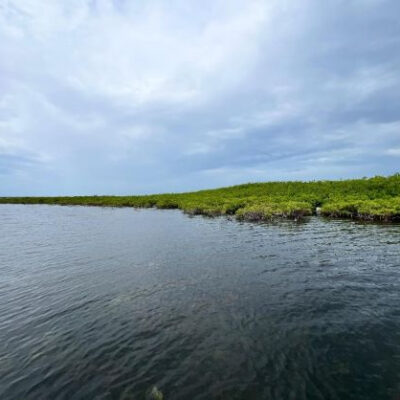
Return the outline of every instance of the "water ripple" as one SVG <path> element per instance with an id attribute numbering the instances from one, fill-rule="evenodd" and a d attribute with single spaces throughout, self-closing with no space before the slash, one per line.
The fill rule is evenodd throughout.
<path id="1" fill-rule="evenodd" d="M 157 385 L 168 399 L 180 400 L 223 399 L 397 399 L 400 395 L 400 226 L 371 224 L 313 218 L 300 224 L 288 221 L 257 225 L 219 218 L 187 217 L 176 211 L 1 205 L 0 213 L 0 399 L 16 399 L 143 399 L 152 386 Z"/>

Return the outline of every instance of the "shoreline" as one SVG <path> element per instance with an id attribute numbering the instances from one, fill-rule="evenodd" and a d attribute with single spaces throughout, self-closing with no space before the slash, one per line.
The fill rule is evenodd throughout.
<path id="1" fill-rule="evenodd" d="M 33 197 L 0 197 L 0 204 L 46 204 L 51 205 L 117 207 L 172 209 L 178 209 L 189 215 L 202 215 L 210 217 L 223 216 L 229 216 L 245 221 L 269 221 L 276 219 L 301 220 L 308 216 L 317 215 L 334 219 L 347 219 L 365 221 L 390 222 L 400 222 L 400 173 L 389 177 L 379 177 L 337 181 L 281 182 L 252 183 L 218 189 L 204 190 L 196 192 L 159 194 L 138 196 L 68 196 L 46 197 L 41 196 Z"/>
<path id="2" fill-rule="evenodd" d="M 290 222 L 306 222 L 310 218 L 317 218 L 328 221 L 349 221 L 362 223 L 381 224 L 385 225 L 400 224 L 400 216 L 394 216 L 390 219 L 382 218 L 372 218 L 368 216 L 361 216 L 331 215 L 313 212 L 312 214 L 305 215 L 297 217 L 278 215 L 274 215 L 268 218 L 241 218 L 235 215 L 213 213 L 198 213 L 188 212 L 178 208 L 139 207 L 115 205 L 71 204 L 62 203 L 58 204 L 50 203 L 42 203 L 2 202 L 0 201 L 0 206 L 5 205 L 22 205 L 60 207 L 83 207 L 113 209 L 132 209 L 138 211 L 144 210 L 167 211 L 178 211 L 187 216 L 188 217 L 201 217 L 213 219 L 216 218 L 225 218 L 230 221 L 254 223 L 265 223 L 282 222 L 286 221 Z"/>

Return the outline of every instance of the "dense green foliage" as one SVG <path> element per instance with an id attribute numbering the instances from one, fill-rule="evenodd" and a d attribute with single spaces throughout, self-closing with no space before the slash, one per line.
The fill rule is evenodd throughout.
<path id="1" fill-rule="evenodd" d="M 0 203 L 47 204 L 101 206 L 124 207 L 154 207 L 162 209 L 180 209 L 189 214 L 199 214 L 211 216 L 224 215 L 235 215 L 238 219 L 251 220 L 268 220 L 275 217 L 298 218 L 319 212 L 324 216 L 370 220 L 382 220 L 387 221 L 400 220 L 400 173 L 389 177 L 379 177 L 340 181 L 282 182 L 253 183 L 218 189 L 186 193 L 137 196 L 85 196 L 63 197 L 0 197 Z"/>

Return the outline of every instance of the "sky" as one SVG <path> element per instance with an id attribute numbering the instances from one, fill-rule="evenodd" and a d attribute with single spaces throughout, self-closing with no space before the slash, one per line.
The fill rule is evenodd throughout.
<path id="1" fill-rule="evenodd" d="M 400 2 L 396 0 L 229 0 L 136 0 L 11 0 L 0 0 L 0 196 L 43 195 L 137 194 L 196 190 L 256 181 L 334 179 L 392 174 L 400 170 Z"/>

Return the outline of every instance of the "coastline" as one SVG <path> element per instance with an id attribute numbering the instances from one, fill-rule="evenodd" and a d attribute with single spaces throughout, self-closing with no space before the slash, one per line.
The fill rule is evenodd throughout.
<path id="1" fill-rule="evenodd" d="M 400 221 L 400 173 L 387 177 L 379 177 L 337 181 L 283 182 L 252 183 L 224 188 L 184 193 L 173 193 L 137 196 L 100 196 L 14 197 L 0 197 L 0 204 L 32 204 L 97 206 L 172 209 L 179 209 L 190 215 L 203 215 L 211 217 L 227 215 L 235 217 L 240 220 L 249 221 L 267 221 L 278 218 L 298 220 L 311 215 L 319 215 L 332 218 L 345 218 L 357 220 L 391 222 Z"/>

